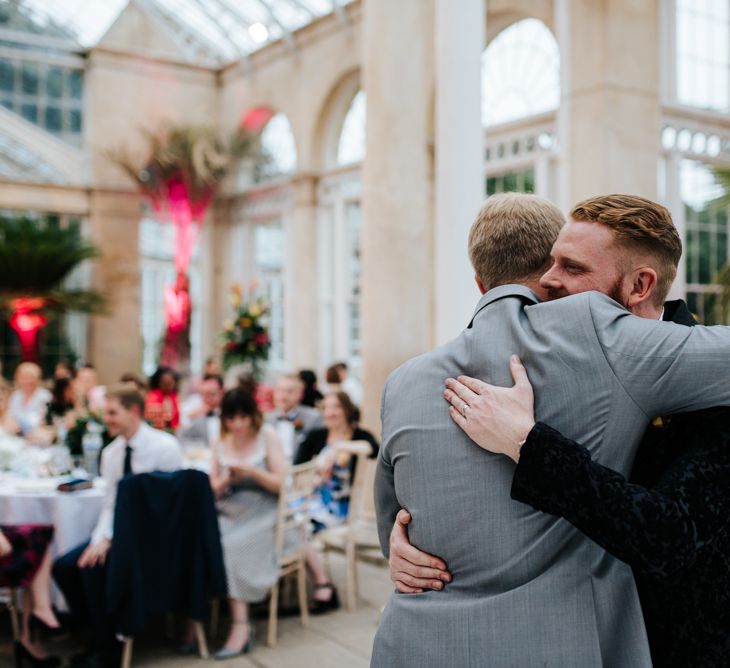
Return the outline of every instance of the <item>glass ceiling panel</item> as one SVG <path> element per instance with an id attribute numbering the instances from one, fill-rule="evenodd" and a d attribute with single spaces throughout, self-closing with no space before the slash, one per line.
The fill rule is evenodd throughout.
<path id="1" fill-rule="evenodd" d="M 202 51 L 211 54 L 213 62 L 223 63 L 238 59 L 273 41 L 283 38 L 289 41 L 291 33 L 315 19 L 330 13 L 353 0 L 136 0 L 139 5 L 148 9 L 168 24 L 176 34 L 186 33 L 198 38 Z M 81 46 L 88 47 L 97 43 L 123 10 L 129 0 L 4 0 L 0 0 L 0 9 L 5 5 L 17 7 L 39 27 L 46 26 L 50 34 L 57 34 L 61 31 L 73 36 Z"/>
<path id="2" fill-rule="evenodd" d="M 0 133 L 0 179 L 37 183 L 64 183 L 65 179 L 62 173 L 47 163 L 33 151 L 21 144 L 4 133 Z"/>

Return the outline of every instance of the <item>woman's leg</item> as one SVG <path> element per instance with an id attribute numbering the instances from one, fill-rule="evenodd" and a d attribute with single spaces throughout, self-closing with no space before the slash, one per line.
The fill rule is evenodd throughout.
<path id="1" fill-rule="evenodd" d="M 36 659 L 42 659 L 49 656 L 38 639 L 34 643 L 31 637 L 29 622 L 32 609 L 32 596 L 30 590 L 27 589 L 23 591 L 23 598 L 21 620 L 21 625 L 20 642 Z"/>
<path id="2" fill-rule="evenodd" d="M 332 598 L 333 590 L 321 557 L 319 553 L 310 541 L 304 547 L 306 566 L 316 586 L 312 595 L 314 600 L 326 602 Z"/>
<path id="3" fill-rule="evenodd" d="M 56 628 L 60 625 L 53 611 L 51 601 L 51 570 L 52 562 L 50 549 L 50 545 L 46 550 L 40 566 L 30 586 L 30 590 L 32 597 L 32 610 L 33 614 L 44 622 L 48 627 Z"/>
<path id="4" fill-rule="evenodd" d="M 231 618 L 231 625 L 228 636 L 224 645 L 224 649 L 241 650 L 248 641 L 250 631 L 248 617 L 248 607 L 246 603 L 242 601 L 229 597 L 229 602 Z"/>

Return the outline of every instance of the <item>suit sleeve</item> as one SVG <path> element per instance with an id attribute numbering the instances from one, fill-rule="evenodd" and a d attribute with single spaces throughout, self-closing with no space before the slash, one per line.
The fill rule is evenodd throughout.
<path id="1" fill-rule="evenodd" d="M 615 377 L 639 408 L 649 417 L 713 407 L 730 405 L 730 384 L 726 381 L 730 373 L 730 327 L 720 326 L 706 327 L 697 325 L 692 327 L 634 316 L 601 293 L 590 293 L 588 302 L 594 330 L 603 353 Z"/>
<path id="2" fill-rule="evenodd" d="M 381 418 L 383 425 L 383 444 L 379 451 L 376 468 L 374 487 L 374 495 L 379 541 L 384 557 L 389 558 L 389 539 L 392 528 L 395 522 L 395 518 L 401 507 L 396 496 L 394 478 L 394 467 L 388 455 L 386 428 L 386 400 L 387 382 L 383 394 L 381 408 Z"/>
<path id="3" fill-rule="evenodd" d="M 544 424 L 537 423 L 523 446 L 512 484 L 512 498 L 530 505 L 536 509 L 562 517 L 610 553 L 640 571 L 655 578 L 666 578 L 683 569 L 692 562 L 701 548 L 714 540 L 728 522 L 730 507 L 725 490 L 730 482 L 730 457 L 726 454 L 726 435 L 710 450 L 693 455 L 672 474 L 666 475 L 656 488 L 650 489 L 630 483 L 620 474 L 592 461 L 586 449 Z"/>

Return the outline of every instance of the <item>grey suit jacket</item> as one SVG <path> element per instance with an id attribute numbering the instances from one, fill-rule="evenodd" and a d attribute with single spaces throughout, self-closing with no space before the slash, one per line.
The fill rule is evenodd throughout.
<path id="1" fill-rule="evenodd" d="M 193 420 L 186 428 L 181 429 L 178 433 L 178 437 L 181 441 L 190 440 L 200 440 L 208 443 L 212 440 L 216 440 L 215 435 L 211 440 L 208 428 L 208 417 L 203 416 Z M 218 427 L 218 432 L 220 428 Z"/>
<path id="2" fill-rule="evenodd" d="M 386 382 L 382 403 L 383 443 L 379 456 L 375 495 L 381 545 L 387 556 L 389 534 L 399 508 L 407 508 L 414 518 L 408 532 L 413 545 L 444 558 L 455 579 L 442 591 L 411 595 L 393 593 L 384 611 L 374 644 L 372 665 L 380 667 L 594 668 L 627 668 L 651 666 L 641 612 L 630 568 L 606 553 L 564 520 L 538 511 L 509 498 L 514 465 L 508 458 L 481 451 L 450 419 L 443 395 L 444 379 L 463 373 L 503 386 L 512 385 L 507 358 L 519 354 L 536 389 L 536 417 L 585 445 L 598 462 L 627 475 L 644 429 L 652 416 L 730 403 L 730 327 L 689 327 L 634 317 L 606 296 L 593 291 L 542 304 L 528 288 L 511 285 L 495 288 L 481 298 L 470 326 L 456 339 L 399 367 Z"/>

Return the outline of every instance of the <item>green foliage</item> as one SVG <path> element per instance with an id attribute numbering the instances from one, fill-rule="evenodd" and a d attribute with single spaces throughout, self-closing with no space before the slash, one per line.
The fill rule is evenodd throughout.
<path id="1" fill-rule="evenodd" d="M 246 156 L 254 155 L 257 150 L 256 136 L 240 128 L 228 141 L 221 140 L 213 127 L 194 125 L 168 126 L 157 132 L 142 131 L 148 143 L 148 153 L 146 162 L 136 160 L 123 150 L 110 153 L 109 157 L 121 167 L 137 184 L 143 193 L 158 202 L 165 202 L 171 181 L 181 180 L 185 185 L 192 203 L 206 201 L 214 194 L 234 162 Z"/>
<path id="2" fill-rule="evenodd" d="M 62 228 L 51 220 L 40 221 L 24 216 L 0 216 L 0 308 L 7 308 L 11 300 L 18 297 L 36 297 L 44 299 L 45 309 L 61 312 L 71 311 L 96 312 L 102 308 L 104 299 L 97 291 L 64 289 L 60 285 L 76 266 L 85 260 L 99 256 L 98 250 L 82 238 L 78 223 Z"/>
<path id="3" fill-rule="evenodd" d="M 50 377 L 58 361 L 67 361 L 75 364 L 78 360 L 78 355 L 71 345 L 64 331 L 63 322 L 64 316 L 59 314 L 50 314 L 48 324 L 40 331 L 40 357 L 39 362 L 43 370 L 44 377 Z M 16 334 L 5 320 L 0 317 L 0 369 L 6 378 L 11 379 L 16 367 L 22 361 L 22 357 Z"/>
<path id="4" fill-rule="evenodd" d="M 720 285 L 722 290 L 719 296 L 719 301 L 722 314 L 723 322 L 727 323 L 730 313 L 730 263 L 719 271 L 714 281 Z M 723 186 L 723 195 L 718 198 L 711 203 L 712 206 L 726 210 L 730 207 L 730 168 L 715 168 L 714 172 L 717 182 Z"/>

